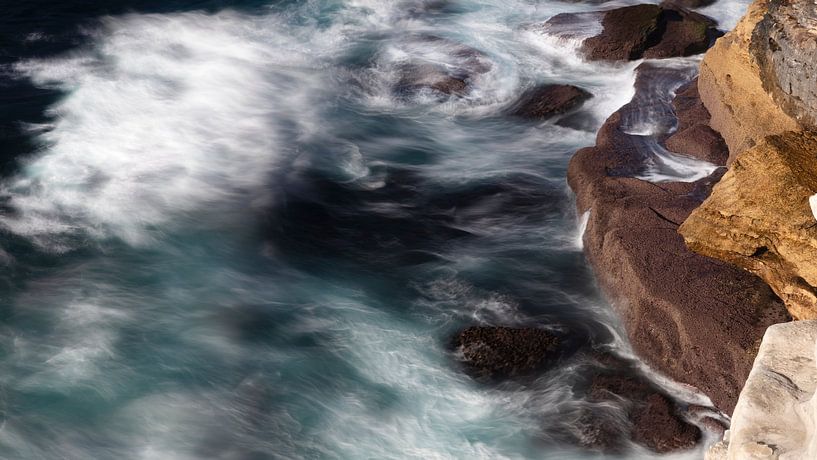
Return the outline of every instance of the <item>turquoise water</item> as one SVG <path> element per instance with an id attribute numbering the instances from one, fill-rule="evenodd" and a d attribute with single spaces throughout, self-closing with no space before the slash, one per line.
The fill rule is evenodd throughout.
<path id="1" fill-rule="evenodd" d="M 521 458 L 594 458 L 569 446 L 583 401 L 570 390 L 576 368 L 562 366 L 530 384 L 483 385 L 467 377 L 449 343 L 454 332 L 473 324 L 554 326 L 570 328 L 591 346 L 627 349 L 610 309 L 600 298 L 581 253 L 579 222 L 565 180 L 567 162 L 575 149 L 594 143 L 594 133 L 606 117 L 632 97 L 635 65 L 586 64 L 575 53 L 580 40 L 599 28 L 592 20 L 575 30 L 545 31 L 539 25 L 558 12 L 596 10 L 591 4 L 523 1 L 400 2 L 315 0 L 300 2 L 151 2 L 9 6 L 8 52 L 3 54 L 4 141 L 0 334 L 0 457 L 12 459 Z M 581 112 L 581 129 L 510 119 L 504 111 L 524 89 L 542 82 L 573 83 L 596 94 Z M 468 94 L 452 98 L 428 91 L 394 92 L 406 62 L 423 62 L 450 68 L 473 66 L 473 58 L 487 71 L 474 76 Z M 739 14 L 738 5 L 723 13 L 727 21 Z M 625 457 L 651 457 L 637 448 Z"/>

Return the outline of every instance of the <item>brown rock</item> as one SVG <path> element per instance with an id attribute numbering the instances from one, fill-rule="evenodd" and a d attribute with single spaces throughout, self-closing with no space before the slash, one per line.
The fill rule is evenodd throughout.
<path id="1" fill-rule="evenodd" d="M 715 187 L 711 196 L 684 223 L 679 230 L 684 237 L 688 246 L 699 253 L 727 261 L 755 273 L 766 281 L 783 300 L 792 316 L 798 319 L 817 319 L 817 225 L 807 199 L 817 192 L 817 133 L 787 133 L 769 137 L 758 145 L 738 155 L 731 168 Z"/>
<path id="2" fill-rule="evenodd" d="M 752 364 L 756 346 L 767 326 L 788 319 L 783 305 L 760 279 L 733 266 L 693 253 L 685 245 L 676 229 L 700 203 L 717 176 L 694 183 L 650 183 L 631 177 L 643 167 L 644 159 L 639 139 L 621 132 L 620 123 L 634 107 L 627 105 L 608 119 L 598 134 L 596 146 L 578 151 L 570 162 L 567 180 L 577 196 L 579 212 L 591 211 L 584 237 L 585 252 L 596 273 L 600 285 L 619 313 L 634 350 L 647 363 L 675 380 L 695 386 L 710 397 L 719 409 L 730 414 Z"/>
<path id="3" fill-rule="evenodd" d="M 701 65 L 698 85 L 701 99 L 711 114 L 711 127 L 722 135 L 730 151 L 729 164 L 741 152 L 755 145 L 768 135 L 793 130 L 799 130 L 799 123 L 781 110 L 764 89 L 757 62 L 750 52 L 753 32 L 759 22 L 767 12 L 768 0 L 757 0 L 750 7 L 747 13 L 734 29 L 716 42 L 714 46 L 707 52 Z"/>
<path id="4" fill-rule="evenodd" d="M 729 153 L 723 138 L 706 124 L 702 123 L 698 123 L 688 128 L 678 132 L 669 137 L 665 142 L 667 148 L 671 151 L 689 156 L 719 165 L 725 164 L 728 158 Z"/>
<path id="5" fill-rule="evenodd" d="M 701 101 L 698 93 L 697 78 L 678 90 L 673 102 L 678 124 L 676 132 L 665 140 L 665 144 L 668 150 L 720 165 L 724 165 L 728 157 L 728 149 L 720 134 L 709 127 L 710 115 L 708 111 Z"/>
<path id="6" fill-rule="evenodd" d="M 541 368 L 559 357 L 559 340 L 554 334 L 542 329 L 531 328 L 485 327 L 476 326 L 467 328 L 458 334 L 454 340 L 454 345 L 461 351 L 464 362 L 480 376 L 493 377 L 505 377 L 525 374 Z"/>
<path id="7" fill-rule="evenodd" d="M 633 415 L 634 424 L 632 438 L 636 442 L 647 447 L 656 452 L 661 453 L 690 449 L 696 445 L 702 436 L 698 428 L 690 424 L 678 416 L 674 403 L 665 396 L 655 392 L 650 394 L 643 399 L 644 403 Z"/>
<path id="8" fill-rule="evenodd" d="M 529 119 L 545 119 L 568 112 L 580 106 L 587 100 L 592 97 L 590 93 L 580 88 L 570 85 L 558 85 L 552 84 L 539 86 L 526 91 L 510 109 L 510 114 L 516 116 Z"/>
<path id="9" fill-rule="evenodd" d="M 678 123 L 677 133 L 697 124 L 709 124 L 711 116 L 709 112 L 702 102 L 700 96 L 698 88 L 698 80 L 696 77 L 694 80 L 678 89 L 672 103 Z"/>
<path id="10" fill-rule="evenodd" d="M 395 92 L 401 95 L 411 95 L 425 88 L 434 90 L 445 95 L 462 95 L 467 91 L 468 85 L 464 77 L 450 74 L 447 70 L 439 66 L 428 64 L 408 64 L 401 67 L 401 77 L 395 88 Z"/>
<path id="11" fill-rule="evenodd" d="M 645 50 L 641 57 L 651 59 L 684 56 L 689 56 L 702 53 L 708 49 L 711 42 L 719 35 L 716 28 L 716 23 L 708 17 L 682 9 L 673 9 L 665 7 L 662 11 L 661 18 L 661 37 L 659 42 Z"/>
<path id="12" fill-rule="evenodd" d="M 651 42 L 657 42 L 660 35 L 659 25 L 662 9 L 656 5 L 643 4 L 619 8 L 608 11 L 602 20 L 603 32 L 597 36 L 586 39 L 582 46 L 582 50 L 586 57 L 592 60 L 635 60 L 640 58 Z"/>
<path id="13" fill-rule="evenodd" d="M 626 439 L 630 439 L 656 452 L 662 453 L 694 447 L 700 438 L 700 430 L 683 419 L 678 405 L 662 390 L 650 382 L 631 362 L 606 352 L 595 352 L 585 383 L 575 389 L 577 394 L 585 393 L 591 403 L 603 403 L 609 408 L 622 408 L 628 423 L 612 423 L 603 411 L 588 410 L 582 413 L 577 424 L 580 431 L 578 443 L 585 447 L 606 452 L 624 451 Z M 454 344 L 462 354 L 462 359 L 477 375 L 495 378 L 509 378 L 546 370 L 547 366 L 566 354 L 565 344 L 548 331 L 541 329 L 479 326 L 467 328 L 455 336 Z"/>
<path id="14" fill-rule="evenodd" d="M 701 433 L 699 429 L 685 420 L 678 405 L 662 390 L 652 383 L 636 370 L 633 364 L 612 355 L 603 355 L 600 360 L 606 364 L 598 369 L 591 375 L 588 390 L 588 397 L 591 402 L 622 405 L 630 426 L 611 426 L 610 420 L 597 416 L 587 414 L 582 417 L 583 445 L 607 451 L 619 451 L 621 440 L 629 439 L 653 451 L 660 453 L 689 449 L 695 446 L 700 439 Z"/>
<path id="15" fill-rule="evenodd" d="M 713 21 L 707 17 L 679 8 L 646 4 L 618 8 L 605 12 L 602 22 L 603 30 L 599 35 L 586 39 L 582 45 L 582 51 L 587 58 L 593 60 L 634 60 L 642 58 L 662 58 L 693 55 L 705 51 L 711 42 L 718 34 Z"/>

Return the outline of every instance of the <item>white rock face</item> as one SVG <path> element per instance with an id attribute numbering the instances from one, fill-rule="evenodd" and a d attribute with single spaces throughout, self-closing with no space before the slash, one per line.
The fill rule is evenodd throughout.
<path id="1" fill-rule="evenodd" d="M 817 194 L 815 194 L 809 197 L 809 204 L 813 215 L 817 220 Z"/>
<path id="2" fill-rule="evenodd" d="M 742 391 L 733 414 L 731 428 L 726 434 L 723 441 L 714 445 L 707 454 L 706 460 L 817 460 L 817 400 L 814 396 L 817 388 L 817 320 L 792 322 L 774 325 L 767 329 L 752 370 Z"/>

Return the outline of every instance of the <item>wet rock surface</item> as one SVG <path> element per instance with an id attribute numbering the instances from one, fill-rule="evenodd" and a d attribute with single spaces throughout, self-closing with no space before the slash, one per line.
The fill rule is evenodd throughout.
<path id="1" fill-rule="evenodd" d="M 467 92 L 468 84 L 466 81 L 469 78 L 467 72 L 451 73 L 442 67 L 430 64 L 408 64 L 401 67 L 400 72 L 402 76 L 395 87 L 395 92 L 400 95 L 407 96 L 414 95 L 424 89 L 432 90 L 445 95 L 463 95 Z"/>
<path id="2" fill-rule="evenodd" d="M 714 40 L 722 34 L 717 30 L 715 21 L 705 16 L 676 6 L 663 4 L 659 24 L 661 35 L 657 44 L 648 47 L 641 57 L 649 59 L 656 59 L 700 54 L 706 51 Z"/>
<path id="3" fill-rule="evenodd" d="M 492 69 L 492 63 L 481 51 L 445 38 L 427 34 L 417 34 L 406 38 L 404 45 L 408 49 L 404 51 L 411 57 L 395 66 L 398 77 L 393 89 L 395 96 L 401 99 L 413 98 L 424 92 L 443 98 L 468 95 L 474 79 Z M 442 63 L 432 58 L 436 55 L 444 55 L 447 61 Z M 430 52 L 430 56 L 424 55 Z"/>
<path id="4" fill-rule="evenodd" d="M 601 404 L 620 403 L 630 424 L 616 426 L 611 420 L 600 417 L 594 417 L 589 414 L 583 418 L 584 426 L 590 436 L 584 439 L 585 446 L 610 451 L 618 451 L 622 450 L 621 439 L 629 439 L 655 452 L 662 453 L 689 449 L 695 446 L 701 437 L 701 431 L 682 417 L 682 408 L 673 399 L 638 372 L 630 362 L 611 355 L 600 355 L 599 360 L 603 365 L 595 369 L 589 380 L 588 395 L 590 401 Z"/>
<path id="5" fill-rule="evenodd" d="M 560 345 L 560 339 L 553 333 L 543 329 L 499 327 L 469 327 L 455 336 L 454 345 L 460 350 L 464 361 L 476 375 L 494 378 L 501 378 L 522 375 L 542 368 L 558 359 L 564 351 Z"/>
<path id="6" fill-rule="evenodd" d="M 696 254 L 688 249 L 677 231 L 678 227 L 706 196 L 723 171 L 696 182 L 649 182 L 632 177 L 643 169 L 646 158 L 641 137 L 625 134 L 621 123 L 638 110 L 638 103 L 630 103 L 609 118 L 598 134 L 596 146 L 577 151 L 569 166 L 568 182 L 576 194 L 579 212 L 591 212 L 583 239 L 586 254 L 597 275 L 599 284 L 618 310 L 635 352 L 652 367 L 678 381 L 694 386 L 709 396 L 718 408 L 727 413 L 732 411 L 743 383 L 750 370 L 757 344 L 767 326 L 788 319 L 782 303 L 760 279 L 734 266 Z M 646 81 L 637 82 L 637 92 L 650 87 Z M 649 72 L 641 71 L 638 80 L 650 79 Z M 696 111 L 697 104 L 686 104 Z"/>
<path id="7" fill-rule="evenodd" d="M 720 135 L 709 126 L 710 115 L 698 96 L 697 77 L 694 81 L 680 89 L 672 102 L 677 116 L 678 125 L 676 131 L 664 141 L 666 146 L 670 151 L 687 155 L 719 165 L 725 164 L 729 154 L 728 148 Z"/>
<path id="8" fill-rule="evenodd" d="M 619 8 L 605 12 L 601 21 L 603 29 L 601 33 L 584 41 L 581 50 L 588 59 L 609 61 L 634 60 L 644 58 L 663 58 L 694 55 L 704 52 L 718 35 L 715 22 L 704 16 L 676 6 L 664 5 L 641 4 Z"/>
<path id="9" fill-rule="evenodd" d="M 569 112 L 579 107 L 593 96 L 588 92 L 573 85 L 562 85 L 551 84 L 534 87 L 524 92 L 509 110 L 510 115 L 528 119 L 546 119 Z"/>
<path id="10" fill-rule="evenodd" d="M 454 343 L 469 371 L 477 377 L 491 377 L 493 381 L 516 377 L 545 375 L 548 370 L 567 359 L 577 367 L 574 392 L 583 395 L 589 404 L 579 415 L 569 440 L 590 450 L 621 453 L 627 450 L 629 440 L 656 452 L 663 453 L 692 448 L 700 439 L 701 433 L 699 429 L 685 420 L 683 414 L 684 408 L 640 372 L 632 362 L 604 350 L 587 350 L 578 352 L 569 341 L 560 340 L 555 334 L 544 329 L 478 326 L 465 329 L 455 336 Z"/>

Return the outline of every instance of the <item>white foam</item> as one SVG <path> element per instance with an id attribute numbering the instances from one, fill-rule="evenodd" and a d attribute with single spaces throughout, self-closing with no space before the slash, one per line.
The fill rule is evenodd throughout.
<path id="1" fill-rule="evenodd" d="M 587 210 L 580 216 L 578 224 L 577 231 L 574 243 L 577 249 L 583 250 L 584 246 L 583 238 L 586 231 L 590 216 L 591 210 Z"/>
<path id="2" fill-rule="evenodd" d="M 281 152 L 276 116 L 283 106 L 296 102 L 307 121 L 310 103 L 304 100 L 310 81 L 308 73 L 290 69 L 309 65 L 310 60 L 295 43 L 296 38 L 270 32 L 274 25 L 227 12 L 216 15 L 195 14 L 130 16 L 107 19 L 95 47 L 65 58 L 21 63 L 16 69 L 40 86 L 57 87 L 67 92 L 67 96 L 50 110 L 55 122 L 37 137 L 45 147 L 14 180 L 4 186 L 2 192 L 11 197 L 10 204 L 20 211 L 19 217 L 3 217 L 2 224 L 16 233 L 28 236 L 52 250 L 67 249 L 66 236 L 88 234 L 97 238 L 116 236 L 132 244 L 144 244 L 156 236 L 156 226 L 165 224 L 174 216 L 231 199 L 265 182 Z M 307 133 L 311 127 L 299 127 Z"/>
<path id="3" fill-rule="evenodd" d="M 637 176 L 638 178 L 652 182 L 693 182 L 707 177 L 720 167 L 712 163 L 686 156 L 674 153 L 658 146 L 655 150 L 655 155 L 650 161 L 645 172 Z"/>
<path id="4" fill-rule="evenodd" d="M 748 7 L 752 2 L 751 0 L 719 0 L 708 7 L 698 9 L 699 12 L 714 19 L 718 22 L 718 27 L 723 30 L 728 31 L 734 28 L 746 11 Z"/>

